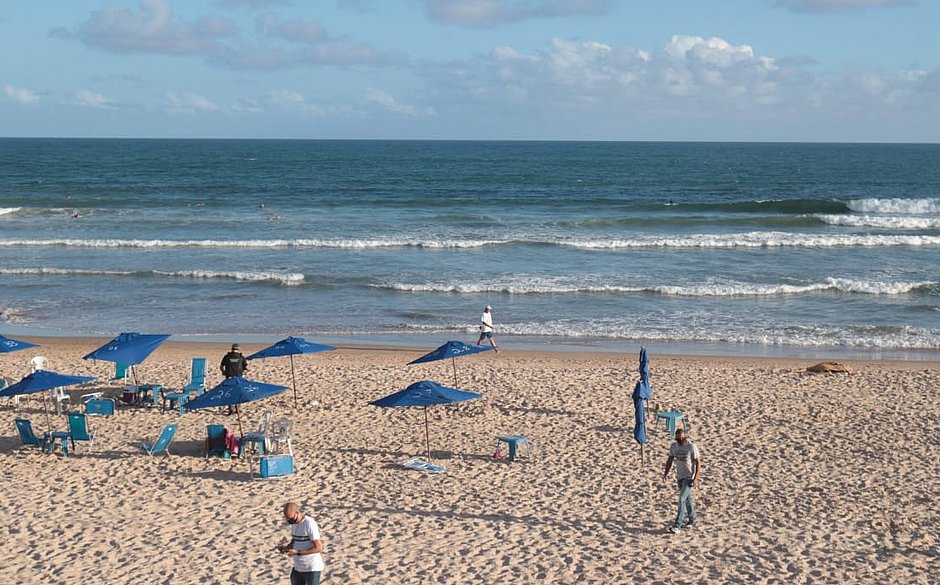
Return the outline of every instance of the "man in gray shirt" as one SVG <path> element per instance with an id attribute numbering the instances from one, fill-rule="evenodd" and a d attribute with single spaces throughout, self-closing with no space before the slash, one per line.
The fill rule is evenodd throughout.
<path id="1" fill-rule="evenodd" d="M 677 534 L 683 526 L 693 526 L 696 521 L 696 513 L 692 497 L 692 488 L 696 485 L 701 467 L 701 456 L 697 447 L 688 440 L 684 429 L 677 429 L 675 435 L 675 442 L 671 445 L 663 476 L 663 482 L 668 481 L 668 474 L 674 462 L 676 467 L 676 474 L 679 493 L 679 500 L 677 516 L 670 531 Z"/>

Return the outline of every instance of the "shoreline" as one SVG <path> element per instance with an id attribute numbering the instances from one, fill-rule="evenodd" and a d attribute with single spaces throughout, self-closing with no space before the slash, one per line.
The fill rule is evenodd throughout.
<path id="1" fill-rule="evenodd" d="M 643 346 L 653 355 L 675 359 L 684 358 L 696 358 L 710 361 L 793 362 L 812 361 L 810 365 L 824 361 L 891 364 L 898 363 L 927 364 L 940 364 L 940 350 L 864 350 L 848 348 L 788 347 L 741 345 L 724 345 L 697 343 L 660 342 L 646 343 L 620 341 L 587 343 L 583 340 L 552 343 L 533 343 L 507 336 L 499 340 L 500 349 L 519 355 L 564 356 L 570 359 L 580 355 L 596 358 L 610 357 L 615 354 L 636 355 Z M 323 336 L 316 339 L 305 337 L 310 341 L 330 345 L 342 350 L 388 352 L 427 352 L 448 340 L 463 336 L 427 335 L 417 336 L 396 335 L 383 339 L 378 336 Z M 252 351 L 245 351 L 246 356 L 287 336 L 285 335 L 243 334 L 221 335 L 173 335 L 164 345 L 171 347 L 178 345 L 201 347 L 224 354 L 232 343 L 238 343 Z M 0 328 L 0 333 L 42 346 L 87 346 L 89 353 L 116 335 L 100 335 L 43 332 L 39 334 Z M 471 345 L 475 342 L 468 337 L 462 341 Z"/>

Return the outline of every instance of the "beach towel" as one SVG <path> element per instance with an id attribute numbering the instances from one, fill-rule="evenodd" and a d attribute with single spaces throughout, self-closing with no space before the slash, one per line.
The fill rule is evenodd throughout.
<path id="1" fill-rule="evenodd" d="M 225 448 L 230 451 L 232 455 L 237 455 L 239 452 L 239 439 L 235 434 L 232 429 L 227 426 L 225 428 Z"/>
<path id="2" fill-rule="evenodd" d="M 399 463 L 404 467 L 411 469 L 422 471 L 426 473 L 440 473 L 445 470 L 444 466 L 434 464 L 415 457 Z"/>

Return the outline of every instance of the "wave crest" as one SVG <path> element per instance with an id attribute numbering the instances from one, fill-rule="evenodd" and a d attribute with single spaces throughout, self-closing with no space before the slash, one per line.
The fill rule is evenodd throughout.
<path id="1" fill-rule="evenodd" d="M 848 206 L 853 211 L 863 213 L 869 213 L 903 215 L 917 215 L 936 214 L 940 213 L 940 198 L 907 199 L 893 198 L 884 199 L 878 198 L 870 198 L 849 201 Z"/>

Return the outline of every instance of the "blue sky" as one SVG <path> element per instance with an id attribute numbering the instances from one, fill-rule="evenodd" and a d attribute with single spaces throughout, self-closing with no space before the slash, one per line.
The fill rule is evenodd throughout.
<path id="1" fill-rule="evenodd" d="M 0 135 L 11 136 L 632 140 L 939 142 L 940 133 L 940 2 L 930 0 L 441 0 L 5 0 L 0 3 L 0 43 L 4 57 L 0 72 Z"/>

